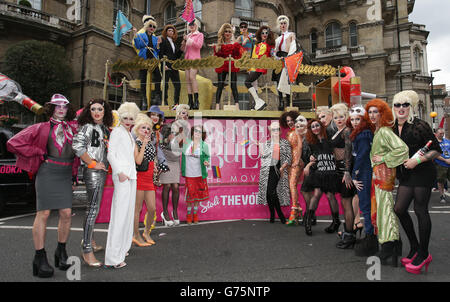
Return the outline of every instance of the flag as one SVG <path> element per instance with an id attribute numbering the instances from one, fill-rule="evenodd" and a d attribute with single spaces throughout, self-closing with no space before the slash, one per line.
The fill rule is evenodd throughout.
<path id="1" fill-rule="evenodd" d="M 290 83 L 295 83 L 298 75 L 300 66 L 303 58 L 303 52 L 300 51 L 300 52 L 287 57 L 284 59 L 285 65 L 286 65 Z"/>
<path id="2" fill-rule="evenodd" d="M 186 0 L 185 2 L 185 6 L 182 15 L 179 17 L 182 19 L 186 22 L 188 23 L 192 22 L 195 18 L 193 2 L 192 0 Z"/>
<path id="3" fill-rule="evenodd" d="M 132 24 L 130 23 L 123 13 L 119 10 L 117 14 L 116 20 L 116 24 L 114 32 L 114 39 L 116 46 L 120 46 L 120 41 L 123 35 L 133 28 Z"/>
<path id="4" fill-rule="evenodd" d="M 249 140 L 243 140 L 245 141 L 241 142 L 241 145 L 245 147 L 249 145 Z"/>
<path id="5" fill-rule="evenodd" d="M 219 166 L 212 166 L 213 177 L 216 178 L 221 178 L 221 172 Z"/>

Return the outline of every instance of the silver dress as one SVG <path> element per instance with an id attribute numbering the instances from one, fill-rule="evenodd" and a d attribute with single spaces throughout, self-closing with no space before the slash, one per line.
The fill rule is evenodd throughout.
<path id="1" fill-rule="evenodd" d="M 83 224 L 83 253 L 89 253 L 93 251 L 92 244 L 93 228 L 94 230 L 95 221 L 99 212 L 105 182 L 107 175 L 106 171 L 87 168 L 86 164 L 82 161 L 83 167 L 83 175 L 88 198 L 87 203 L 86 215 Z M 110 132 L 106 126 L 94 124 L 87 124 L 80 127 L 77 134 L 74 136 L 72 146 L 75 153 L 80 158 L 85 152 L 94 160 L 98 163 L 103 163 L 108 170 L 107 151 L 108 143 Z"/>

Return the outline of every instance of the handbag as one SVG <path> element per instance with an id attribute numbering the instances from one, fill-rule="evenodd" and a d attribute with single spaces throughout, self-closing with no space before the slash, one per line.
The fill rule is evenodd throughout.
<path id="1" fill-rule="evenodd" d="M 141 163 L 140 165 L 136 164 L 136 171 L 141 172 L 146 172 L 148 170 L 149 166 L 149 161 L 144 158 Z"/>

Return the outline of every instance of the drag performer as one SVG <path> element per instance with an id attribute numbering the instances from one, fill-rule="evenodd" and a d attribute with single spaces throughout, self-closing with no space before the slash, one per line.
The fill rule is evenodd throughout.
<path id="1" fill-rule="evenodd" d="M 276 39 L 275 44 L 275 58 L 279 60 L 295 53 L 296 49 L 295 33 L 288 31 L 289 25 L 289 18 L 284 15 L 280 15 L 277 19 L 277 26 L 280 31 L 280 36 Z M 282 112 L 287 104 L 283 101 L 283 94 L 290 94 L 290 88 L 288 84 L 288 80 L 287 71 L 284 67 L 281 73 L 277 74 L 274 71 L 272 75 L 272 80 L 277 82 L 277 86 L 279 97 L 279 103 L 278 110 Z"/>
<path id="2" fill-rule="evenodd" d="M 160 50 L 159 57 L 162 58 L 165 56 L 170 60 L 176 60 L 180 58 L 182 54 L 182 52 L 177 44 L 176 45 L 178 35 L 175 26 L 169 24 L 165 26 L 162 32 L 162 40 L 160 46 Z M 168 93 L 169 77 L 174 87 L 174 109 L 179 103 L 181 85 L 180 80 L 179 71 L 172 69 L 172 65 L 170 62 L 166 62 L 165 72 L 164 97 L 164 104 L 168 105 L 167 101 Z M 163 67 L 161 64 L 161 71 Z"/>
<path id="3" fill-rule="evenodd" d="M 428 211 L 428 207 L 431 195 L 431 190 L 436 180 L 437 172 L 433 160 L 442 153 L 439 143 L 434 134 L 429 124 L 424 121 L 414 117 L 415 109 L 419 101 L 419 97 L 415 91 L 409 90 L 397 93 L 394 97 L 392 110 L 393 108 L 395 124 L 393 129 L 395 134 L 399 135 L 409 148 L 409 159 L 402 164 L 404 165 L 397 168 L 397 177 L 399 180 L 399 186 L 397 191 L 395 207 L 394 209 L 408 238 L 410 246 L 410 250 L 407 256 L 401 260 L 407 271 L 419 275 L 424 265 L 426 272 L 432 260 L 432 257 L 428 250 L 431 232 L 431 220 Z M 408 211 L 410 204 L 414 199 L 414 211 L 417 217 L 418 225 L 419 241 L 416 235 L 413 222 Z M 430 141 L 432 142 L 427 152 L 417 157 L 412 157 L 415 153 L 426 145 Z"/>
<path id="4" fill-rule="evenodd" d="M 197 125 L 193 127 L 192 126 L 189 138 L 184 141 L 183 145 L 181 165 L 181 172 L 183 177 L 185 177 L 186 189 L 186 194 L 187 214 L 186 218 L 187 224 L 198 223 L 198 207 L 201 202 L 209 201 L 209 192 L 207 182 L 208 173 L 207 169 L 210 164 L 210 154 L 208 145 L 205 143 L 206 133 L 201 125 Z"/>
<path id="5" fill-rule="evenodd" d="M 241 35 L 237 38 L 237 42 L 243 47 L 244 51 L 249 53 L 250 54 L 251 54 L 253 49 L 254 43 L 254 39 L 253 34 L 249 34 L 248 29 L 248 24 L 246 21 L 242 21 L 239 26 Z"/>
<path id="6" fill-rule="evenodd" d="M 372 144 L 375 127 L 365 115 L 365 109 L 359 105 L 351 107 L 349 114 L 351 124 L 353 128 L 350 138 L 353 143 L 354 164 L 352 171 L 352 178 L 357 192 L 359 203 L 359 208 L 362 212 L 364 219 L 365 238 L 355 244 L 355 255 L 360 256 L 374 256 L 378 250 L 378 239 L 374 232 L 374 228 L 371 221 L 371 201 L 370 196 L 371 192 L 372 170 L 370 159 L 370 152 Z M 358 227 L 356 222 L 355 227 Z"/>
<path id="7" fill-rule="evenodd" d="M 303 184 L 314 190 L 309 202 L 306 203 L 309 204 L 305 217 L 305 233 L 311 237 L 312 233 L 311 227 L 313 218 L 317 209 L 319 201 L 323 193 L 333 194 L 339 190 L 338 183 L 338 178 L 333 150 L 332 146 L 328 139 L 325 126 L 317 119 L 311 119 L 308 123 L 308 127 L 306 136 L 312 157 L 312 160 L 304 167 L 305 180 Z M 326 229 L 333 227 L 333 231 L 335 231 L 333 224 Z M 332 223 L 336 223 L 334 219 Z"/>
<path id="8" fill-rule="evenodd" d="M 280 132 L 281 130 L 279 122 L 275 121 L 269 126 L 270 134 L 270 140 L 269 140 L 260 146 L 261 154 L 261 164 L 259 180 L 259 188 L 257 200 L 258 204 L 268 205 L 270 213 L 270 223 L 274 223 L 275 219 L 275 209 L 282 224 L 286 224 L 286 220 L 280 206 L 289 206 L 290 202 L 288 175 L 287 169 L 291 162 L 291 147 L 288 141 L 280 137 Z"/>
<path id="9" fill-rule="evenodd" d="M 299 116 L 298 111 L 290 111 L 282 114 L 280 118 L 280 124 L 282 128 L 288 128 L 289 130 L 286 135 L 286 139 L 289 143 L 291 147 L 292 164 L 289 168 L 288 173 L 289 186 L 290 190 L 290 195 L 292 199 L 292 205 L 289 220 L 287 223 L 289 225 L 298 224 L 298 219 L 299 215 L 302 216 L 302 210 L 299 204 L 298 197 L 298 192 L 297 187 L 298 183 L 303 167 L 303 162 L 301 161 L 302 149 L 302 141 L 303 135 L 299 135 L 296 130 L 297 124 L 296 120 Z M 305 131 L 306 129 L 306 119 L 304 119 L 305 125 Z"/>
<path id="10" fill-rule="evenodd" d="M 17 156 L 16 167 L 36 175 L 35 181 L 36 195 L 36 215 L 33 226 L 33 239 L 35 250 L 35 255 L 32 266 L 34 275 L 43 278 L 54 276 L 54 268 L 49 265 L 45 249 L 44 250 L 47 223 L 51 210 L 59 210 L 58 237 L 58 244 L 54 255 L 55 266 L 62 270 L 66 270 L 71 266 L 67 262 L 68 256 L 66 250 L 66 244 L 70 231 L 72 212 L 72 185 L 76 180 L 79 163 L 72 149 L 73 134 L 76 134 L 77 124 L 73 120 L 75 116 L 75 112 L 71 107 L 68 100 L 62 94 L 54 94 L 49 102 L 45 104 L 45 112 L 50 121 L 35 124 L 23 130 L 10 139 L 7 144 L 8 150 Z"/>
<path id="11" fill-rule="evenodd" d="M 392 258 L 392 265 L 397 267 L 397 261 L 401 250 L 398 219 L 394 211 L 394 205 L 393 192 L 395 184 L 396 167 L 404 163 L 408 158 L 408 147 L 393 131 L 391 127 L 394 123 L 393 114 L 387 103 L 380 99 L 373 99 L 365 105 L 366 115 L 375 126 L 375 133 L 370 154 L 371 162 L 373 173 L 372 179 L 371 208 L 372 221 L 378 233 L 378 240 L 381 245 L 381 250 L 377 255 L 380 259 L 382 264 L 387 264 L 389 258 Z"/>
<path id="12" fill-rule="evenodd" d="M 181 49 L 185 53 L 184 58 L 190 60 L 201 59 L 200 51 L 203 45 L 204 39 L 204 35 L 199 31 L 201 23 L 198 19 L 194 19 L 188 26 L 189 34 L 183 36 L 183 40 L 182 44 Z M 196 78 L 198 70 L 191 68 L 185 70 L 185 76 L 187 84 L 187 88 L 188 96 L 189 103 L 188 104 L 190 108 L 198 111 L 199 107 L 198 84 Z"/>
<path id="13" fill-rule="evenodd" d="M 214 55 L 220 57 L 227 59 L 231 55 L 232 58 L 237 59 L 241 58 L 242 53 L 243 49 L 239 43 L 234 41 L 233 31 L 233 27 L 230 23 L 225 23 L 220 27 L 218 34 L 218 43 L 213 45 L 214 49 Z M 225 59 L 225 61 L 221 67 L 215 69 L 218 76 L 218 85 L 216 95 L 216 110 L 219 110 L 220 102 L 222 91 L 226 84 L 225 81 L 227 76 L 229 72 L 229 61 Z M 239 72 L 239 69 L 234 67 L 234 63 L 232 60 L 231 65 L 231 89 L 236 107 L 236 110 L 239 110 L 239 105 L 237 85 L 237 72 Z"/>
<path id="14" fill-rule="evenodd" d="M 99 212 L 105 183 L 108 171 L 107 150 L 110 133 L 109 129 L 112 125 L 113 121 L 112 111 L 108 103 L 101 99 L 93 99 L 86 104 L 78 119 L 78 123 L 79 127 L 78 132 L 74 137 L 72 146 L 75 153 L 81 159 L 84 166 L 83 173 L 83 178 L 86 186 L 87 196 L 87 202 L 86 215 L 83 224 L 83 240 L 82 238 L 83 259 L 89 266 L 98 267 L 102 265 L 94 255 L 94 246 L 93 235 L 95 222 Z"/>
<path id="15" fill-rule="evenodd" d="M 156 37 L 154 33 L 157 27 L 157 24 L 154 17 L 149 15 L 144 15 L 142 20 L 144 25 L 143 28 L 145 32 L 139 33 L 134 27 L 134 36 L 133 43 L 138 52 L 139 57 L 146 59 L 159 58 L 161 38 Z M 153 71 L 151 75 L 151 80 L 155 85 L 154 98 L 152 97 L 151 105 L 161 105 L 161 74 L 158 65 Z M 147 82 L 147 69 L 143 69 L 139 72 L 141 84 L 141 91 L 143 98 L 143 106 L 147 106 L 146 84 Z"/>
<path id="16" fill-rule="evenodd" d="M 346 123 L 349 116 L 347 104 L 339 103 L 332 106 L 331 110 L 333 115 L 333 120 L 337 128 L 337 132 L 331 137 L 330 142 L 333 149 L 336 164 L 336 168 L 338 175 L 337 183 L 338 191 L 342 198 L 342 203 L 344 210 L 345 222 L 341 240 L 336 244 L 337 248 L 347 249 L 354 246 L 356 239 L 353 229 L 354 221 L 354 215 L 352 203 L 352 199 L 356 193 L 356 190 L 353 184 L 351 176 L 352 160 L 353 160 L 352 151 L 352 143 L 350 138 L 351 130 L 347 127 Z M 334 225 L 339 225 L 339 211 L 332 213 Z"/>
<path id="17" fill-rule="evenodd" d="M 154 173 L 156 169 L 155 161 L 157 152 L 157 148 L 154 139 L 153 142 L 151 136 L 153 132 L 153 123 L 149 117 L 140 113 L 137 117 L 133 131 L 137 136 L 135 149 L 134 150 L 134 156 L 137 167 L 137 182 L 136 203 L 134 213 L 134 232 L 132 240 L 133 244 L 141 247 L 155 244 L 155 242 L 150 236 L 149 232 L 144 231 L 143 235 L 144 239 L 140 236 L 139 229 L 139 221 L 144 199 L 145 201 L 148 215 L 145 216 L 146 221 L 146 225 L 152 226 L 156 211 L 156 199 L 155 195 L 156 189 L 153 181 Z"/>
<path id="18" fill-rule="evenodd" d="M 130 248 L 132 243 L 134 214 L 136 197 L 136 181 L 137 177 L 135 160 L 134 156 L 135 142 L 130 132 L 133 125 L 140 110 L 135 103 L 130 102 L 126 102 L 121 105 L 117 111 L 120 119 L 120 125 L 114 128 L 111 134 L 110 138 L 107 158 L 112 168 L 112 177 L 114 185 L 114 191 L 112 199 L 110 221 L 109 225 L 105 255 L 105 264 L 107 267 L 122 268 L 127 264 L 124 261 L 127 253 Z"/>
<path id="19" fill-rule="evenodd" d="M 257 44 L 254 48 L 251 57 L 253 59 L 259 59 L 264 56 L 271 57 L 271 53 L 275 45 L 274 35 L 268 26 L 263 26 L 257 31 L 256 36 Z M 267 73 L 267 69 L 250 69 L 245 82 L 245 85 L 255 101 L 254 110 L 263 110 L 267 104 L 258 96 L 257 91 L 257 85 L 252 87 L 253 83 L 257 82 L 258 78 L 262 75 Z"/>

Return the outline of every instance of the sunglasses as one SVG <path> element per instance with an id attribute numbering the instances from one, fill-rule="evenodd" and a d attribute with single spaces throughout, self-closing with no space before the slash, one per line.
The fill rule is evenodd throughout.
<path id="1" fill-rule="evenodd" d="M 267 31 L 263 31 L 262 33 L 261 31 L 261 35 L 268 35 L 268 32 Z"/>
<path id="2" fill-rule="evenodd" d="M 156 26 L 155 26 L 151 24 L 147 27 L 156 29 Z"/>
<path id="3" fill-rule="evenodd" d="M 153 130 L 149 127 L 141 127 L 141 129 L 150 131 Z"/>
<path id="4" fill-rule="evenodd" d="M 225 33 L 232 33 L 232 31 L 230 30 L 226 30 Z"/>
<path id="5" fill-rule="evenodd" d="M 194 129 L 194 133 L 202 133 L 202 130 L 196 129 Z"/>
<path id="6" fill-rule="evenodd" d="M 244 29 L 249 28 L 247 26 L 244 25 L 242 26 L 239 27 L 243 29 L 246 28 Z"/>
<path id="7" fill-rule="evenodd" d="M 394 104 L 394 107 L 397 108 L 403 107 L 404 108 L 408 108 L 410 105 L 410 103 L 406 102 L 404 103 L 398 103 Z"/>

